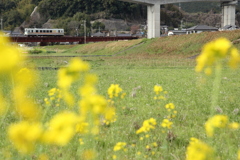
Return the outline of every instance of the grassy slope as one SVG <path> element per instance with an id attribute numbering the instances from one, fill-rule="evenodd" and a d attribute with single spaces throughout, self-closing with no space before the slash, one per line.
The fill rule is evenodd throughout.
<path id="1" fill-rule="evenodd" d="M 119 53 L 122 55 L 134 55 L 138 54 L 143 55 L 150 55 L 154 54 L 159 55 L 159 54 L 164 55 L 171 55 L 192 56 L 200 53 L 203 45 L 208 42 L 219 37 L 227 37 L 230 41 L 234 41 L 240 38 L 240 30 L 233 31 L 209 32 L 204 32 L 199 34 L 183 35 L 174 36 L 168 37 L 163 37 L 152 39 L 142 39 L 127 41 L 100 42 L 96 43 L 91 43 L 84 45 L 66 45 L 60 46 L 62 45 L 51 46 L 39 47 L 46 51 L 55 51 L 58 53 L 50 55 L 113 55 Z M 144 43 L 134 48 L 128 49 L 132 47 L 144 41 Z"/>
<path id="2" fill-rule="evenodd" d="M 203 45 L 208 42 L 214 39 L 221 37 L 225 37 L 232 41 L 236 40 L 236 39 L 240 38 L 240 30 L 236 30 L 234 31 L 211 32 L 204 32 L 199 34 L 183 35 L 167 37 L 163 37 L 146 41 L 145 45 L 140 46 L 142 47 L 137 48 L 130 53 L 134 54 L 160 54 L 177 55 L 190 56 L 195 55 L 200 53 Z"/>

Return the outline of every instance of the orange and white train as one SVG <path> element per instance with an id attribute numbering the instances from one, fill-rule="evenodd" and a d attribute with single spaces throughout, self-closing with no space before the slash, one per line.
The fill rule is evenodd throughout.
<path id="1" fill-rule="evenodd" d="M 64 36 L 64 29 L 55 29 L 39 28 L 25 28 L 25 29 L 24 35 L 26 36 L 30 36 L 28 37 L 33 36 Z"/>

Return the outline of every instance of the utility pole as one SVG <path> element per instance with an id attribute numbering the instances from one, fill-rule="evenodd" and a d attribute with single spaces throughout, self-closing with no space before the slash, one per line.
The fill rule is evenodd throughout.
<path id="1" fill-rule="evenodd" d="M 1 16 L 1 29 L 3 32 L 3 20 Z"/>
<path id="2" fill-rule="evenodd" d="M 86 20 L 84 20 L 84 44 L 86 44 Z"/>

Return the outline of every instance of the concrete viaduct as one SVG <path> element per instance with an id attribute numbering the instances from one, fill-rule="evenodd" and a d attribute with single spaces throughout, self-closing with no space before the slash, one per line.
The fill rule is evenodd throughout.
<path id="1" fill-rule="evenodd" d="M 138 3 L 142 4 L 147 5 L 147 20 L 148 28 L 147 37 L 150 38 L 160 37 L 160 5 L 175 3 L 192 2 L 202 1 L 209 2 L 219 2 L 221 3 L 222 11 L 222 18 L 221 27 L 225 26 L 226 25 L 235 25 L 235 17 L 236 5 L 238 4 L 238 0 L 119 0 L 122 1 L 134 3 Z"/>

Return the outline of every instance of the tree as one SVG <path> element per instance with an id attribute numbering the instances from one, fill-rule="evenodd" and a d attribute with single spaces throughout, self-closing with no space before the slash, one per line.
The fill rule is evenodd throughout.
<path id="1" fill-rule="evenodd" d="M 105 29 L 105 25 L 102 23 L 97 21 L 93 23 L 92 26 L 93 29 L 99 29 L 104 30 Z"/>

